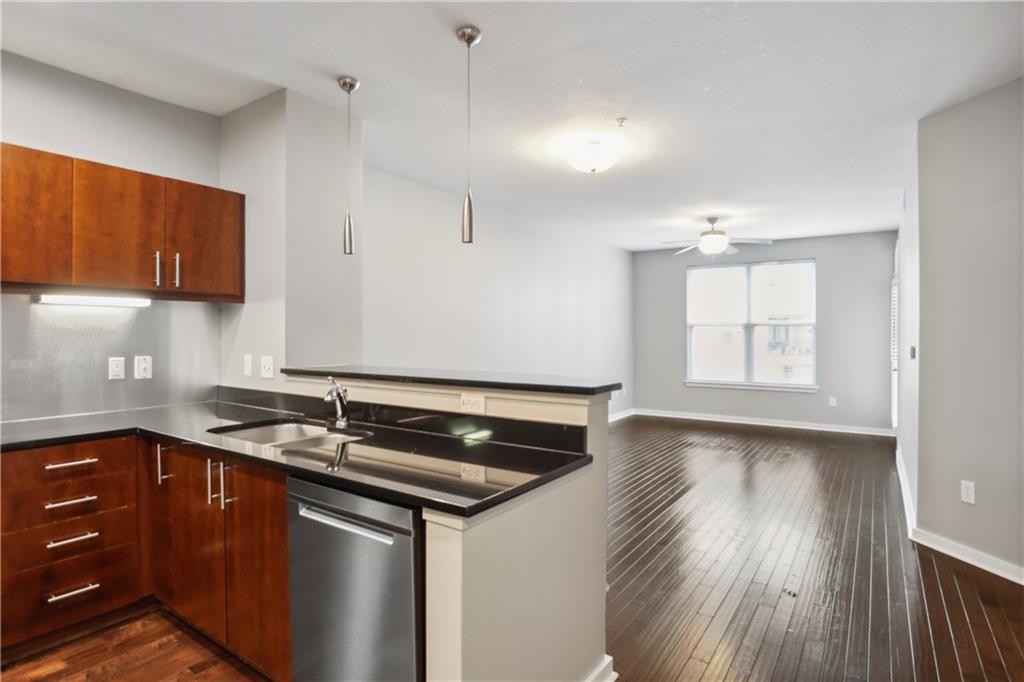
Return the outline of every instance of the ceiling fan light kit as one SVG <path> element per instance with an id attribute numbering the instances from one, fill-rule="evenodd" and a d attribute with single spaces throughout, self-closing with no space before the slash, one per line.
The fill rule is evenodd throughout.
<path id="1" fill-rule="evenodd" d="M 703 255 L 715 256 L 723 254 L 732 255 L 739 252 L 733 244 L 748 244 L 769 245 L 773 243 L 772 239 L 754 238 L 744 238 L 732 239 L 722 230 L 716 228 L 719 218 L 714 216 L 706 218 L 709 228 L 701 233 L 697 241 L 687 241 L 665 242 L 671 244 L 688 244 L 683 248 L 677 251 L 672 255 L 680 255 L 697 248 Z"/>

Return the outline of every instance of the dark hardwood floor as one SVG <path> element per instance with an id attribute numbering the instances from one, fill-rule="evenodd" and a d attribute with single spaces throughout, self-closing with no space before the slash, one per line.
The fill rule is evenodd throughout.
<path id="1" fill-rule="evenodd" d="M 694 680 L 1024 680 L 1024 588 L 908 541 L 892 439 L 633 417 L 611 427 L 610 454 L 607 638 L 616 669 L 624 682 Z"/>
<path id="2" fill-rule="evenodd" d="M 610 449 L 607 645 L 623 682 L 703 680 L 1024 680 L 1024 588 L 909 542 L 894 462 L 893 443 L 887 439 L 741 427 L 635 417 L 612 426 Z M 159 611 L 69 644 L 3 671 L 3 681 L 41 680 L 184 679 L 238 680 L 261 679 L 243 664 Z"/>
<path id="3" fill-rule="evenodd" d="M 162 610 L 152 612 L 123 624 L 111 627 L 5 669 L 1 676 L 4 682 L 51 681 L 147 680 L 213 680 L 230 682 L 266 679 L 233 656 L 192 631 Z"/>

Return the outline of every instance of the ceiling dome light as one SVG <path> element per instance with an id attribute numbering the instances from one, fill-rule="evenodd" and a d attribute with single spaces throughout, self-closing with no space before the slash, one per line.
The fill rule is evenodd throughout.
<path id="1" fill-rule="evenodd" d="M 611 168 L 633 149 L 632 142 L 620 133 L 586 130 L 566 132 L 555 137 L 548 146 L 548 151 L 553 155 L 564 160 L 573 168 L 583 172 L 594 173 L 605 171 Z"/>
<path id="2" fill-rule="evenodd" d="M 698 244 L 698 248 L 704 255 L 717 255 L 725 252 L 729 245 L 730 241 L 728 236 L 722 231 L 713 228 L 701 233 Z"/>

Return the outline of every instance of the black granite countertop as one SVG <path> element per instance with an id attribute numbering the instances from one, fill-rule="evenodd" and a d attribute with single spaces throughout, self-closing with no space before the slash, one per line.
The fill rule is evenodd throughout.
<path id="1" fill-rule="evenodd" d="M 611 392 L 622 388 L 621 382 L 595 380 L 586 378 L 528 374 L 458 370 L 430 369 L 357 365 L 333 365 L 327 366 L 284 368 L 280 371 L 286 375 L 349 378 L 406 383 L 445 385 L 567 394 L 592 395 Z"/>
<path id="2" fill-rule="evenodd" d="M 232 432 L 210 433 L 236 424 L 263 423 L 299 419 L 311 424 L 321 423 L 292 413 L 225 402 L 207 402 L 0 423 L 0 449 L 5 452 L 83 440 L 137 434 L 163 438 L 225 453 L 239 458 L 283 470 L 297 477 L 406 506 L 428 508 L 469 517 L 589 464 L 591 455 L 488 441 L 485 434 L 472 434 L 462 437 L 354 421 L 352 428 L 370 433 L 348 446 L 348 460 L 334 472 L 328 469 L 335 459 L 333 450 L 287 449 L 258 444 L 232 437 Z M 486 468 L 486 482 L 470 480 L 462 475 L 463 464 Z"/>

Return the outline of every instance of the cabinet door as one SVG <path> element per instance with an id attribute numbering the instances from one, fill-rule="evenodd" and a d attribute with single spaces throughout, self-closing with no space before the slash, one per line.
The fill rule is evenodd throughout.
<path id="1" fill-rule="evenodd" d="M 159 259 L 165 258 L 165 182 L 161 177 L 92 162 L 75 159 L 73 165 L 72 256 L 73 283 L 79 285 L 148 290 L 164 289 Z"/>
<path id="2" fill-rule="evenodd" d="M 168 255 L 165 267 L 167 288 L 187 293 L 241 296 L 244 291 L 244 195 L 186 182 L 167 179 L 167 247 Z"/>
<path id="3" fill-rule="evenodd" d="M 277 680 L 291 679 L 291 652 L 288 569 L 286 484 L 284 473 L 256 465 L 241 463 L 231 465 L 226 477 L 227 596 L 228 646 Z"/>
<path id="4" fill-rule="evenodd" d="M 72 158 L 3 143 L 0 161 L 2 168 L 0 187 L 0 270 L 4 282 L 69 284 L 72 280 Z"/>
<path id="5" fill-rule="evenodd" d="M 171 470 L 176 463 L 169 460 L 175 446 L 164 443 L 149 443 L 146 456 L 139 468 L 139 481 L 142 535 L 144 556 L 144 585 L 150 586 L 156 597 L 166 604 L 176 603 L 175 588 L 175 551 L 171 519 L 171 488 L 184 484 L 183 480 L 174 476 Z"/>
<path id="6" fill-rule="evenodd" d="M 171 546 L 167 560 L 167 605 L 194 626 L 222 642 L 226 641 L 225 529 L 223 512 L 218 498 L 219 488 L 219 460 L 205 452 L 182 445 L 176 445 L 165 454 L 164 465 L 172 477 L 167 486 Z"/>

